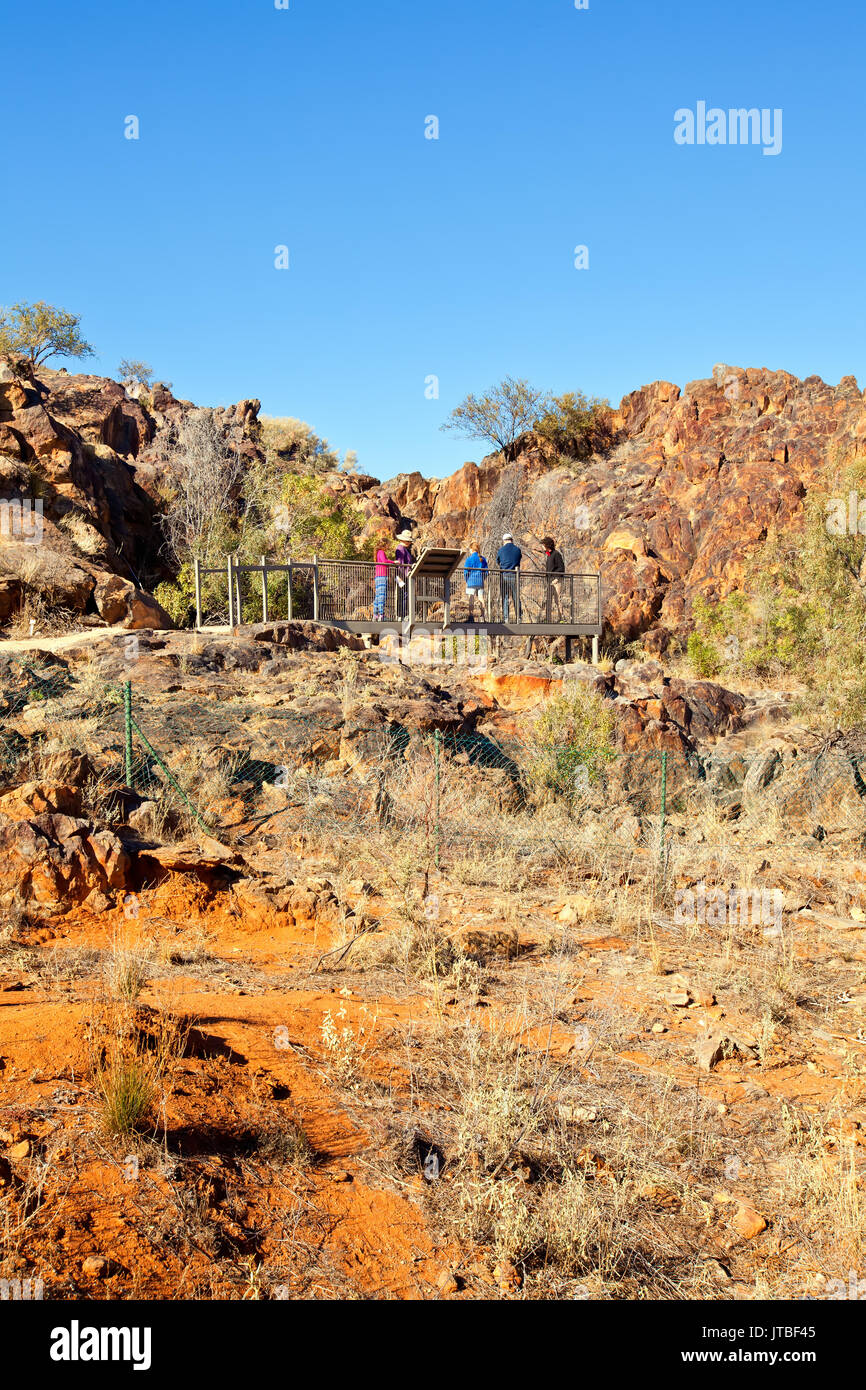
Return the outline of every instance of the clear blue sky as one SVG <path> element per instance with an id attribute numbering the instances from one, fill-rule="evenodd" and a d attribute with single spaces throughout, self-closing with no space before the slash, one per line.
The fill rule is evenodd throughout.
<path id="1" fill-rule="evenodd" d="M 78 312 L 99 356 L 89 369 L 114 375 L 120 356 L 143 357 L 184 397 L 209 406 L 259 396 L 265 413 L 303 417 L 338 450 L 357 449 L 361 468 L 382 477 L 414 469 L 442 475 L 486 450 L 437 429 L 460 398 L 511 373 L 558 391 L 578 388 L 613 399 L 653 379 L 706 377 L 718 361 L 864 380 L 864 12 L 853 0 L 719 0 L 592 0 L 582 12 L 569 0 L 296 0 L 280 11 L 271 0 L 151 0 L 145 5 L 44 0 L 6 8 L 2 25 L 0 303 L 43 298 Z M 754 147 L 677 146 L 673 112 L 701 101 L 721 107 L 783 108 L 783 148 L 775 158 Z M 274 247 L 290 247 L 290 270 L 274 269 Z M 572 266 L 576 244 L 589 246 L 589 270 Z M 140 118 L 140 140 L 123 138 L 128 114 Z M 440 118 L 439 141 L 423 138 L 427 115 Z M 439 376 L 440 399 L 424 399 L 427 375 Z"/>

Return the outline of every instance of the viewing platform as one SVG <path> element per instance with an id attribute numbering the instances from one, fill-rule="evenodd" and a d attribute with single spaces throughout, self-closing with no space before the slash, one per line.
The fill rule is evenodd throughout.
<path id="1" fill-rule="evenodd" d="M 273 561 L 263 556 L 259 564 L 239 563 L 235 557 L 227 557 L 225 567 L 208 568 L 195 561 L 196 629 L 279 619 L 307 620 L 362 635 L 399 631 L 408 638 L 418 631 L 483 629 L 491 636 L 577 636 L 598 639 L 603 629 L 599 574 L 549 574 L 532 570 L 464 570 L 465 552 L 455 549 L 428 546 L 410 568 L 389 563 L 386 574 L 377 562 L 320 559 Z M 219 591 L 226 594 L 225 607 L 203 599 L 205 576 L 220 576 Z M 467 588 L 467 574 L 473 578 L 483 573 L 483 585 L 477 589 Z"/>

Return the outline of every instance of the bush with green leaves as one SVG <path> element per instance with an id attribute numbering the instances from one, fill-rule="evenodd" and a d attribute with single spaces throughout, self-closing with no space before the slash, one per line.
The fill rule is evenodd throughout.
<path id="1" fill-rule="evenodd" d="M 83 339 L 80 333 L 81 316 L 42 302 L 31 303 L 19 302 L 8 308 L 0 308 L 0 357 L 23 358 L 36 368 L 52 356 L 82 358 L 95 355 L 92 346 Z"/>
<path id="2" fill-rule="evenodd" d="M 526 775 L 529 785 L 541 801 L 553 795 L 574 803 L 600 780 L 606 766 L 614 757 L 615 717 L 611 703 L 590 686 L 580 682 L 563 681 L 560 689 L 545 700 L 540 710 L 524 717 L 521 729 L 526 749 Z"/>
<path id="3" fill-rule="evenodd" d="M 866 720 L 866 537 L 830 526 L 835 499 L 866 490 L 866 459 L 837 469 L 807 499 L 802 531 L 780 535 L 772 532 L 747 560 L 740 588 L 715 604 L 699 598 L 693 607 L 694 629 L 688 640 L 688 656 L 697 675 L 730 679 L 754 677 L 804 687 L 798 711 L 822 728 L 846 728 Z"/>
<path id="4" fill-rule="evenodd" d="M 582 391 L 565 393 L 550 400 L 534 425 L 535 432 L 553 447 L 558 457 L 568 462 L 581 461 L 609 449 L 615 441 L 612 410 L 609 402 L 604 399 L 586 396 Z"/>

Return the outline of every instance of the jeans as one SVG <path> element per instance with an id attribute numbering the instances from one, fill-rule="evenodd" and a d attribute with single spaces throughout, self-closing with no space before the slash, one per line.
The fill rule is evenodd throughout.
<path id="1" fill-rule="evenodd" d="M 387 591 L 387 576 L 375 578 L 375 592 L 374 615 L 375 620 L 384 620 Z"/>
<path id="2" fill-rule="evenodd" d="M 509 622 L 510 604 L 513 604 L 515 612 L 515 620 L 519 623 L 521 619 L 519 596 L 519 578 L 517 570 L 503 571 L 501 575 L 501 586 L 504 622 Z"/>

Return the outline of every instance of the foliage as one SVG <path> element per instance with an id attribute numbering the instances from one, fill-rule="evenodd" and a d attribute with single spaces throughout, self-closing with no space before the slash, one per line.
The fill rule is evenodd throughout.
<path id="1" fill-rule="evenodd" d="M 540 711 L 524 718 L 522 732 L 529 756 L 528 776 L 537 794 L 543 798 L 550 795 L 563 797 L 571 803 L 599 779 L 605 766 L 614 756 L 615 717 L 610 703 L 589 686 L 578 682 L 563 682 L 560 690 L 545 701 Z"/>
<path id="2" fill-rule="evenodd" d="M 193 566 L 185 561 L 180 567 L 176 582 L 164 581 L 157 585 L 154 591 L 154 598 L 168 614 L 177 627 L 186 627 L 193 624 L 195 616 L 195 588 Z M 221 576 L 205 575 L 202 580 L 203 593 L 202 598 L 203 613 L 208 611 L 208 605 L 204 591 L 206 584 L 210 590 L 217 590 L 216 580 L 222 582 L 222 593 L 219 606 L 225 607 L 225 583 L 221 581 Z M 212 595 L 216 599 L 218 594 Z"/>
<path id="3" fill-rule="evenodd" d="M 332 559 L 372 558 L 371 543 L 359 546 L 359 533 L 363 519 L 351 503 L 330 495 L 318 479 L 290 473 L 282 479 L 279 502 L 274 515 L 274 525 L 281 539 L 283 552 L 307 555 L 317 553 Z"/>
<path id="4" fill-rule="evenodd" d="M 696 675 L 702 679 L 710 679 L 717 675 L 721 666 L 721 657 L 717 645 L 695 630 L 689 634 L 687 644 L 687 655 L 690 663 Z"/>
<path id="5" fill-rule="evenodd" d="M 547 408 L 548 400 L 545 393 L 533 389 L 525 379 L 515 379 L 509 376 L 479 397 L 470 393 L 451 413 L 450 418 L 439 428 L 458 432 L 469 438 L 485 440 L 509 457 L 518 438 L 532 428 L 539 413 Z"/>
<path id="6" fill-rule="evenodd" d="M 148 390 L 153 386 L 153 369 L 150 364 L 140 360 L 122 358 L 118 366 L 118 375 L 121 382 L 126 383 L 137 383 Z"/>
<path id="7" fill-rule="evenodd" d="M 317 473 L 288 471 L 272 454 L 263 460 L 237 461 L 210 424 L 190 439 L 188 426 L 182 428 L 171 463 L 172 490 L 165 498 L 165 520 L 170 554 L 178 565 L 177 580 L 159 584 L 154 595 L 179 627 L 191 624 L 195 611 L 193 556 L 198 553 L 204 567 L 222 565 L 230 552 L 242 562 L 258 563 L 263 553 L 277 561 L 319 555 L 332 559 L 372 559 L 376 538 L 360 536 L 366 520 L 349 499 L 334 495 Z M 202 575 L 202 611 L 205 617 L 226 611 L 225 581 L 220 573 Z M 268 578 L 268 594 L 272 612 L 285 604 L 285 577 L 276 573 Z M 258 620 L 262 608 L 258 584 L 243 596 L 243 621 Z"/>
<path id="8" fill-rule="evenodd" d="M 41 301 L 32 304 L 21 302 L 0 310 L 0 356 L 23 357 L 35 368 L 53 355 L 80 358 L 94 355 L 93 348 L 81 336 L 79 331 L 80 317 Z"/>
<path id="9" fill-rule="evenodd" d="M 693 611 L 695 626 L 688 643 L 688 656 L 700 676 L 757 677 L 795 682 L 805 687 L 801 710 L 820 725 L 846 727 L 866 719 L 866 537 L 858 531 L 853 535 L 833 524 L 838 508 L 833 499 L 847 499 L 849 491 L 862 493 L 866 479 L 866 461 L 855 461 L 832 475 L 807 499 L 803 531 L 783 537 L 773 533 L 750 555 L 739 589 L 715 604 L 698 598 Z"/>
<path id="10" fill-rule="evenodd" d="M 238 504 L 243 465 L 239 452 L 231 448 L 210 410 L 195 410 L 184 417 L 164 451 L 165 474 L 163 522 L 169 556 L 179 566 L 196 554 L 207 564 L 220 560 L 230 544 L 232 529 L 232 504 Z"/>
<path id="11" fill-rule="evenodd" d="M 285 471 L 301 473 L 323 474 L 339 468 L 339 458 L 336 452 L 330 449 L 327 440 L 319 438 L 305 422 L 295 418 L 261 416 L 259 422 L 259 441 L 265 454 L 269 471 L 278 474 Z"/>
<path id="12" fill-rule="evenodd" d="M 608 400 L 588 396 L 578 390 L 552 398 L 534 425 L 535 431 L 554 448 L 558 456 L 568 461 L 579 461 L 610 448 L 615 438 L 612 411 Z"/>

